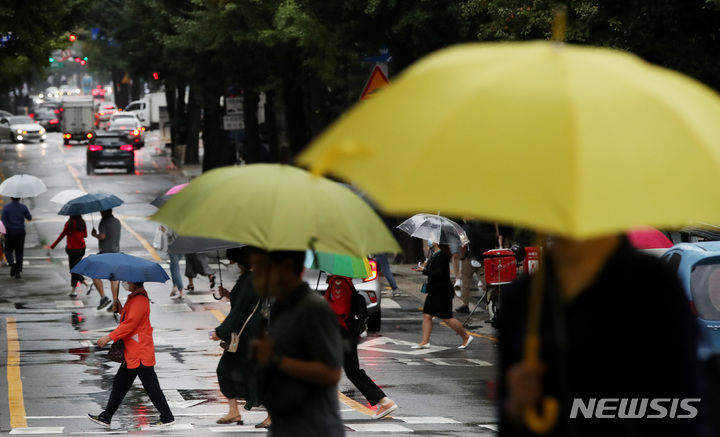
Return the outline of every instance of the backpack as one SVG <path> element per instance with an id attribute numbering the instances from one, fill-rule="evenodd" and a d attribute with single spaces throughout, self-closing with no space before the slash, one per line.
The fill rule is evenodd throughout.
<path id="1" fill-rule="evenodd" d="M 369 319 L 369 315 L 367 309 L 367 304 L 364 297 L 359 293 L 352 283 L 351 279 L 343 276 L 333 275 L 328 280 L 330 286 L 325 296 L 333 309 L 343 321 L 349 332 L 354 335 L 361 335 L 367 328 L 367 323 Z M 346 286 L 350 289 L 350 300 L 349 311 L 347 315 L 343 314 L 346 313 L 335 306 L 341 302 L 333 302 L 331 289 L 334 281 L 343 281 Z"/>

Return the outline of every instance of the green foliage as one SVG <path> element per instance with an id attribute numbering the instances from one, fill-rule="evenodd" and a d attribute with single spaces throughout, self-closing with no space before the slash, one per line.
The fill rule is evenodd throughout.
<path id="1" fill-rule="evenodd" d="M 35 75 L 39 75 L 48 64 L 48 60 L 53 50 L 65 48 L 70 44 L 66 37 L 81 21 L 83 8 L 92 0 L 65 0 L 61 2 L 50 0 L 6 0 L 0 7 L 1 37 L 11 34 L 11 38 L 0 50 L 0 92 L 4 92 L 29 80 Z"/>

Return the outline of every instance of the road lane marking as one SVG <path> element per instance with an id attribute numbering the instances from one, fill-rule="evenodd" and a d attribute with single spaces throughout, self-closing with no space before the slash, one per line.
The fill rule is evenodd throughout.
<path id="1" fill-rule="evenodd" d="M 76 183 L 76 184 L 81 191 L 87 192 L 84 187 L 79 177 L 77 172 L 70 164 L 66 162 L 66 166 L 67 166 L 69 172 Z"/>
<path id="2" fill-rule="evenodd" d="M 138 240 L 141 244 L 150 254 L 153 260 L 158 261 L 162 259 L 155 250 L 148 242 L 146 239 L 141 236 L 125 222 L 123 218 L 118 218 L 122 226 L 134 237 Z"/>
<path id="3" fill-rule="evenodd" d="M 390 423 L 372 424 L 347 423 L 343 424 L 354 431 L 359 432 L 373 432 L 377 433 L 394 432 L 402 432 L 413 433 L 414 431 L 400 425 Z"/>
<path id="4" fill-rule="evenodd" d="M 32 427 L 30 428 L 13 428 L 9 434 L 14 435 L 38 435 L 59 434 L 63 434 L 64 430 L 64 427 Z"/>
<path id="5" fill-rule="evenodd" d="M 218 310 L 216 310 L 214 309 L 209 311 L 221 322 L 223 322 L 226 316 L 221 312 Z"/>
<path id="6" fill-rule="evenodd" d="M 370 416 L 374 415 L 376 412 L 369 408 L 350 398 L 338 390 L 338 398 L 340 402 L 349 407 L 363 414 Z M 390 415 L 386 417 L 391 417 Z"/>
<path id="7" fill-rule="evenodd" d="M 7 368 L 8 394 L 11 428 L 27 428 L 27 421 L 25 418 L 26 413 L 24 403 L 23 390 L 20 369 L 20 357 L 18 333 L 16 323 L 16 318 L 9 316 L 6 320 L 6 327 L 8 347 Z"/>

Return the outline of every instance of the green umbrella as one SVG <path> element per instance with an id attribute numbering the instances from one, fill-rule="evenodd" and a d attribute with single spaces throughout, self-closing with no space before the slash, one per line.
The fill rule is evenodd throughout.
<path id="1" fill-rule="evenodd" d="M 367 257 L 359 257 L 321 252 L 315 252 L 308 250 L 306 254 L 305 263 L 305 268 L 320 270 L 332 275 L 339 275 L 354 278 L 368 278 L 371 274 L 371 268 Z"/>
<path id="2" fill-rule="evenodd" d="M 192 180 L 186 188 L 171 197 L 151 218 L 167 225 L 183 236 L 211 238 L 255 246 L 269 251 L 286 250 L 304 251 L 309 248 L 323 252 L 364 257 L 372 253 L 395 252 L 400 250 L 398 244 L 375 211 L 362 199 L 345 186 L 293 166 L 277 164 L 254 164 L 213 169 Z"/>

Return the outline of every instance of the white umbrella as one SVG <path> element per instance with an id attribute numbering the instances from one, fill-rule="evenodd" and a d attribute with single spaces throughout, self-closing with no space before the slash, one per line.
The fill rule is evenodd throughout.
<path id="1" fill-rule="evenodd" d="M 64 190 L 59 192 L 49 200 L 52 202 L 64 205 L 70 201 L 87 194 L 87 193 L 81 190 L 73 189 Z"/>
<path id="2" fill-rule="evenodd" d="M 468 237 L 460 225 L 453 221 L 443 216 L 422 213 L 417 214 L 401 223 L 397 228 L 409 234 L 410 236 L 427 240 L 431 240 L 439 244 L 450 244 L 463 246 L 469 243 Z"/>
<path id="3" fill-rule="evenodd" d="M 47 191 L 45 184 L 38 178 L 34 176 L 25 174 L 18 174 L 7 179 L 0 184 L 0 195 L 18 198 L 24 198 L 35 197 Z"/>

